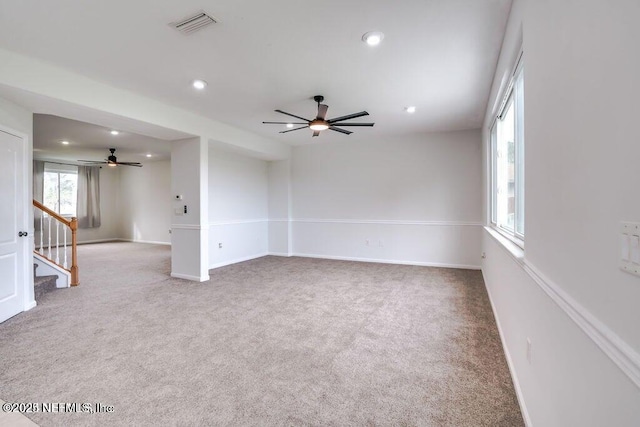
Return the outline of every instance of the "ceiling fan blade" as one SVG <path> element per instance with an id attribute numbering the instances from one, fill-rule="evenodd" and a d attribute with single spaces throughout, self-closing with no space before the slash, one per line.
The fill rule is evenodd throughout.
<path id="1" fill-rule="evenodd" d="M 82 160 L 78 160 L 76 161 L 81 162 L 93 164 L 104 164 L 108 162 L 104 161 L 98 161 Z"/>
<path id="2" fill-rule="evenodd" d="M 312 137 L 316 137 L 320 135 L 320 131 L 314 131 L 312 135 Z"/>
<path id="3" fill-rule="evenodd" d="M 137 162 L 113 162 L 117 165 L 129 166 L 142 167 L 143 165 L 141 163 Z"/>
<path id="4" fill-rule="evenodd" d="M 374 126 L 374 123 L 332 123 L 333 126 L 347 126 L 345 127 L 352 126 L 363 126 L 370 127 Z"/>
<path id="5" fill-rule="evenodd" d="M 331 130 L 342 133 L 348 135 L 349 135 L 353 132 L 338 128 L 331 126 L 330 125 L 329 130 Z"/>
<path id="6" fill-rule="evenodd" d="M 343 116 L 336 118 L 328 120 L 330 124 L 336 123 L 344 120 L 348 120 L 360 117 L 369 115 L 369 113 L 365 111 L 362 111 L 362 112 L 350 114 L 350 115 Z"/>
<path id="7" fill-rule="evenodd" d="M 284 125 L 291 124 L 301 124 L 306 125 L 307 123 L 308 122 L 302 123 L 304 122 L 274 122 L 264 121 L 261 123 L 266 124 L 280 124 Z"/>
<path id="8" fill-rule="evenodd" d="M 328 109 L 328 105 L 323 104 L 319 104 L 318 107 L 318 113 L 317 117 L 322 120 L 325 120 L 326 114 Z"/>
<path id="9" fill-rule="evenodd" d="M 304 122 L 308 123 L 311 121 L 299 116 L 294 115 L 290 113 L 285 112 L 281 110 L 275 110 L 275 111 L 280 113 L 283 114 L 293 117 L 297 118 L 304 121 Z"/>
<path id="10" fill-rule="evenodd" d="M 302 129 L 305 129 L 309 127 L 307 126 L 304 126 L 296 128 L 283 131 L 278 132 L 280 133 L 286 133 Z"/>

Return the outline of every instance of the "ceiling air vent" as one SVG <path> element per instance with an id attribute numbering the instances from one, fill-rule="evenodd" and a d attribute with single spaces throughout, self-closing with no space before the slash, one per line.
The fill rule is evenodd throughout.
<path id="1" fill-rule="evenodd" d="M 210 24 L 218 22 L 213 17 L 209 15 L 204 12 L 198 12 L 198 13 L 178 21 L 168 24 L 173 27 L 180 32 L 186 35 L 191 34 L 201 29 Z"/>

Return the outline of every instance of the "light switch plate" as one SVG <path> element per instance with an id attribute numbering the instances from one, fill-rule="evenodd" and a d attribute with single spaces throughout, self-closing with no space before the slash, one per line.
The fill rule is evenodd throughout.
<path id="1" fill-rule="evenodd" d="M 630 238 L 628 234 L 620 234 L 620 242 L 621 256 L 621 260 L 624 262 L 629 262 L 630 260 Z"/>
<path id="2" fill-rule="evenodd" d="M 640 276 L 640 223 L 625 222 L 621 222 L 619 230 L 620 234 L 619 242 L 620 264 L 620 268 L 624 271 L 635 275 Z"/>
<path id="3" fill-rule="evenodd" d="M 640 237 L 637 235 L 631 235 L 629 239 L 630 241 L 630 261 L 635 264 L 640 265 Z"/>

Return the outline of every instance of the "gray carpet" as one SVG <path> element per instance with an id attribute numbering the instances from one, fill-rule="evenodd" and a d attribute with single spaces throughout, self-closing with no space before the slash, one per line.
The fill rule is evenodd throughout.
<path id="1" fill-rule="evenodd" d="M 44 296 L 36 308 L 0 324 L 0 398 L 8 402 L 86 402 L 113 405 L 114 413 L 35 413 L 27 416 L 41 425 L 251 425 L 358 426 L 362 425 L 425 426 L 519 426 L 523 423 L 480 272 L 462 270 L 293 258 L 266 257 L 211 271 L 211 281 L 198 283 L 169 278 L 169 247 L 129 243 L 82 245 L 79 250 L 82 284 L 76 288 L 57 290 Z"/>

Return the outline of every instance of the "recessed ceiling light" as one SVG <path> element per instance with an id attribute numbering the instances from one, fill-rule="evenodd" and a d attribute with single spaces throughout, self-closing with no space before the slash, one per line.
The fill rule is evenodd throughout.
<path id="1" fill-rule="evenodd" d="M 382 32 L 376 31 L 366 32 L 362 37 L 362 40 L 366 43 L 371 46 L 375 46 L 379 45 L 384 38 L 384 34 Z"/>
<path id="2" fill-rule="evenodd" d="M 152 157 L 152 154 L 146 154 L 147 159 L 148 158 Z"/>
<path id="3" fill-rule="evenodd" d="M 409 107 L 405 107 L 405 111 L 410 114 L 415 113 L 416 109 L 416 107 L 414 106 L 407 106 Z"/>
<path id="4" fill-rule="evenodd" d="M 285 125 L 287 126 L 285 127 L 289 128 L 293 128 L 293 124 L 291 123 L 289 123 Z"/>
<path id="5" fill-rule="evenodd" d="M 116 130 L 112 130 L 109 132 L 113 135 L 118 135 L 120 132 Z"/>
<path id="6" fill-rule="evenodd" d="M 69 145 L 70 143 L 69 141 L 65 140 L 64 140 L 60 142 L 62 145 Z"/>
<path id="7" fill-rule="evenodd" d="M 198 90 L 202 90 L 206 88 L 207 84 L 207 82 L 203 80 L 197 79 L 192 82 L 192 86 L 196 89 Z"/>

